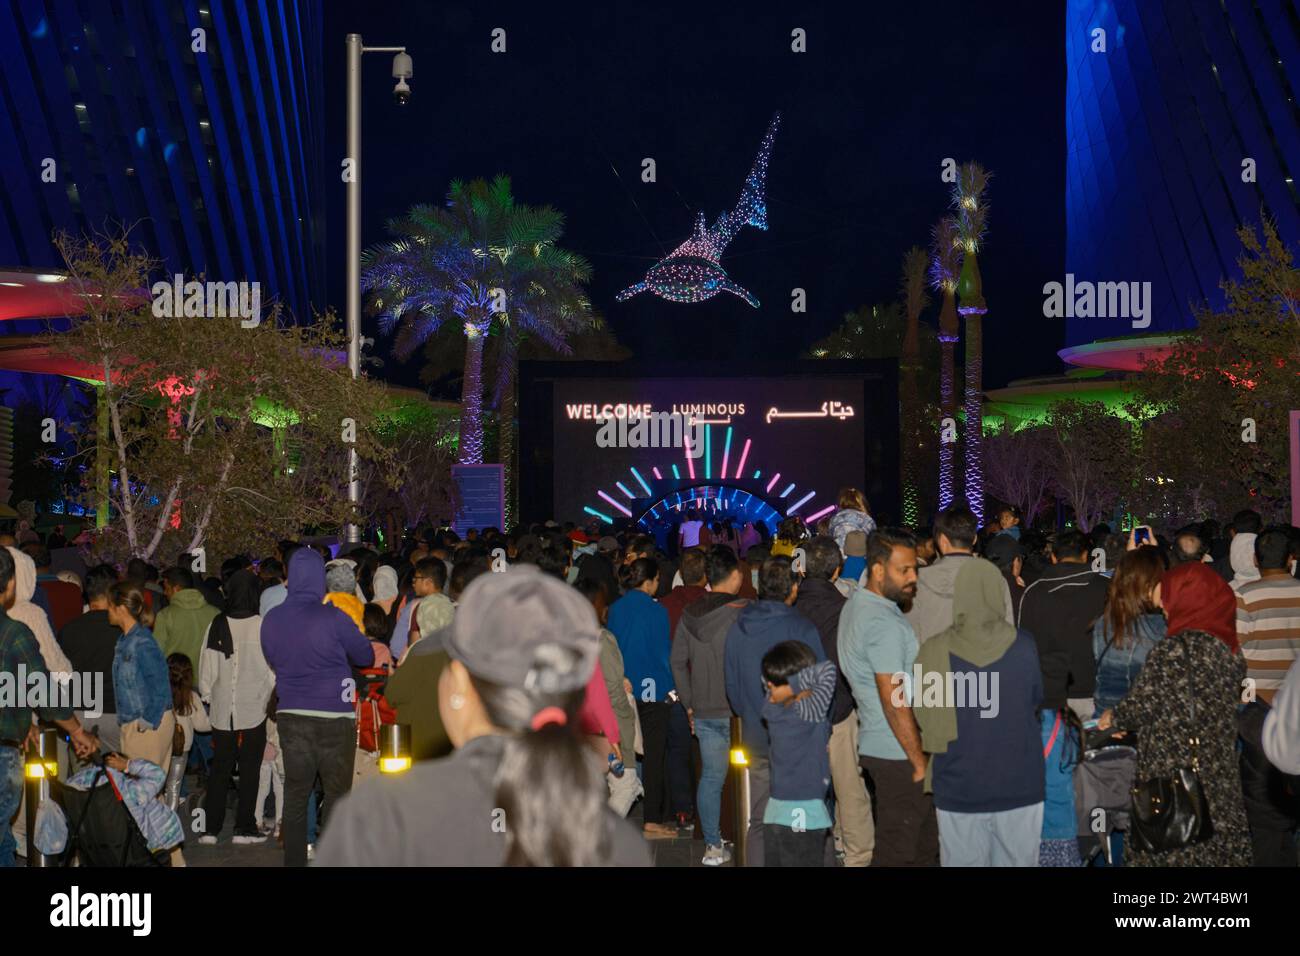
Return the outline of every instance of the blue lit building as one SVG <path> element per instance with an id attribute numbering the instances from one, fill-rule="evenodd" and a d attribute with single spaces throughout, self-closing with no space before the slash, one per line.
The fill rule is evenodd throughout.
<path id="1" fill-rule="evenodd" d="M 1151 326 L 1138 334 L 1155 348 L 1161 335 L 1192 325 L 1191 303 L 1224 304 L 1219 279 L 1236 273 L 1239 225 L 1260 223 L 1261 212 L 1273 218 L 1289 247 L 1300 243 L 1300 198 L 1295 181 L 1300 174 L 1300 8 L 1290 0 L 1068 0 L 1065 45 L 1067 60 L 1066 271 L 1083 281 L 1150 281 L 1153 301 Z M 1063 357 L 1074 363 L 1113 368 L 1140 368 L 1137 352 L 1119 346 L 1087 346 L 1098 339 L 1135 334 L 1129 323 L 1112 319 L 1068 319 Z M 1094 52 L 1094 30 L 1105 30 L 1105 52 Z M 1243 181 L 1243 160 L 1253 160 L 1254 182 Z"/>
<path id="2" fill-rule="evenodd" d="M 0 267 L 56 268 L 62 265 L 50 241 L 55 229 L 81 233 L 117 223 L 135 224 L 132 236 L 171 273 L 204 274 L 217 281 L 260 281 L 264 304 L 277 299 L 296 317 L 325 307 L 323 62 L 321 0 L 15 0 L 0 4 L 0 166 L 6 179 L 0 193 Z M 8 321 L 5 332 L 35 332 L 35 323 Z M 42 181 L 50 159 L 54 161 L 55 182 Z"/>

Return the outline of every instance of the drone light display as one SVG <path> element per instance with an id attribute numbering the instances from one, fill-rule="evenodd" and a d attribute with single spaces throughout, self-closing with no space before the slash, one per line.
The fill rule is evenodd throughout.
<path id="1" fill-rule="evenodd" d="M 733 281 L 720 264 L 721 255 L 739 230 L 746 225 L 767 230 L 765 187 L 767 167 L 773 142 L 780 122 L 779 111 L 772 118 L 736 206 L 719 217 L 708 229 L 703 211 L 699 212 L 692 236 L 648 271 L 643 279 L 619 293 L 616 300 L 624 301 L 646 290 L 672 302 L 694 303 L 705 300 L 725 291 L 744 299 L 756 309 L 760 301 L 751 293 Z"/>

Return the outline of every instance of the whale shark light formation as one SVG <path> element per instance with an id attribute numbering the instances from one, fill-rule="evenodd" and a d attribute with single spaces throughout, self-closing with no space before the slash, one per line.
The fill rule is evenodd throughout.
<path id="1" fill-rule="evenodd" d="M 766 230 L 767 224 L 765 188 L 767 167 L 774 138 L 780 123 L 780 112 L 773 116 L 735 207 L 718 218 L 711 228 L 706 228 L 704 211 L 699 211 L 693 234 L 669 255 L 655 264 L 640 281 L 618 293 L 617 301 L 624 301 L 646 290 L 670 301 L 691 303 L 705 300 L 725 291 L 745 299 L 751 306 L 757 308 L 760 302 L 754 295 L 733 281 L 720 264 L 721 255 L 739 230 L 747 225 Z"/>

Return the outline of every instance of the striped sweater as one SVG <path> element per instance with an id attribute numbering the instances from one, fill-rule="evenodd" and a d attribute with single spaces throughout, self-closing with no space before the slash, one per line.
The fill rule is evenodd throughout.
<path id="1" fill-rule="evenodd" d="M 837 678 L 837 669 L 831 661 L 822 661 L 798 672 L 789 679 L 789 686 L 795 694 L 808 690 L 809 697 L 795 700 L 787 705 L 768 702 L 763 706 L 762 715 L 770 737 L 771 797 L 780 800 L 812 800 L 824 798 L 830 786 L 830 770 L 827 749 L 830 733 L 829 710 Z"/>
<path id="2" fill-rule="evenodd" d="M 1248 669 L 1247 676 L 1253 683 L 1257 697 L 1270 705 L 1288 670 L 1300 654 L 1300 581 L 1288 574 L 1268 574 L 1262 578 L 1242 584 L 1238 589 L 1236 619 L 1237 633 Z"/>

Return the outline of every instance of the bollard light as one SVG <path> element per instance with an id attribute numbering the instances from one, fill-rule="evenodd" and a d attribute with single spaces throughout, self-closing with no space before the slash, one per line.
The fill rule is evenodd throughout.
<path id="1" fill-rule="evenodd" d="M 733 777 L 735 851 L 733 857 L 735 867 L 743 867 L 747 865 L 748 830 L 750 815 L 750 796 L 748 755 L 743 745 L 743 731 L 741 719 L 734 715 L 731 719 L 730 766 Z"/>
<path id="2" fill-rule="evenodd" d="M 27 866 L 32 867 L 49 867 L 57 864 L 57 857 L 41 853 L 35 846 L 36 818 L 39 807 L 47 800 L 52 799 L 51 786 L 58 776 L 57 746 L 59 731 L 53 727 L 41 727 L 37 736 L 35 748 L 27 753 L 24 764 L 27 840 Z"/>
<path id="3" fill-rule="evenodd" d="M 56 778 L 58 769 L 56 762 L 43 760 L 33 753 L 25 765 L 25 774 L 28 779 L 37 780 Z"/>
<path id="4" fill-rule="evenodd" d="M 379 743 L 380 749 L 379 768 L 382 773 L 397 774 L 409 770 L 412 764 L 411 751 L 411 728 L 409 724 L 390 724 L 379 727 Z"/>

